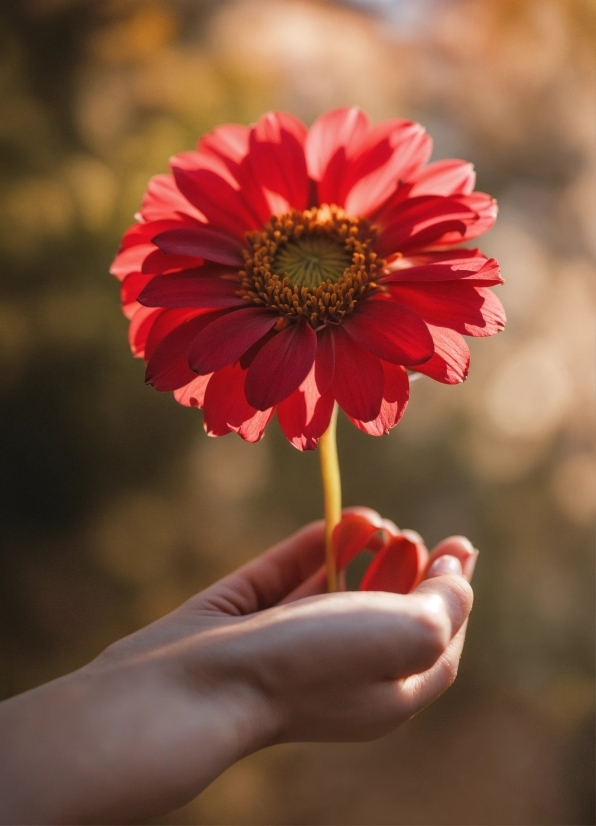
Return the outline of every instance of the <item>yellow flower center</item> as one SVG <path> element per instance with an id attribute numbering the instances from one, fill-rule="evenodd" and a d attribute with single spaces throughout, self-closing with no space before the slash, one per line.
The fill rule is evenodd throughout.
<path id="1" fill-rule="evenodd" d="M 246 236 L 250 251 L 245 251 L 245 268 L 240 272 L 241 284 L 239 295 L 256 305 L 274 308 L 283 316 L 305 317 L 315 328 L 323 324 L 340 322 L 343 316 L 353 310 L 359 298 L 376 286 L 375 279 L 380 263 L 371 248 L 377 229 L 364 219 L 349 217 L 340 207 L 324 205 L 300 212 L 296 210 L 271 218 L 262 231 L 250 232 Z"/>

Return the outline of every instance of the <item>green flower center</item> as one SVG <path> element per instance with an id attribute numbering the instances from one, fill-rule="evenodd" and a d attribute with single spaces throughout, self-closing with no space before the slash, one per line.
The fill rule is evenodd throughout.
<path id="1" fill-rule="evenodd" d="M 303 237 L 280 248 L 275 256 L 273 263 L 273 270 L 281 276 L 287 275 L 292 284 L 309 289 L 315 288 L 327 281 L 335 283 L 344 275 L 345 270 L 352 265 L 352 257 L 345 244 L 329 237 L 312 235 Z"/>
<path id="2" fill-rule="evenodd" d="M 260 230 L 248 232 L 246 236 L 247 247 L 244 251 L 244 268 L 239 271 L 240 281 L 238 295 L 252 304 L 273 309 L 285 318 L 280 324 L 292 323 L 302 317 L 315 329 L 327 323 L 338 324 L 369 291 L 377 289 L 376 278 L 384 264 L 371 249 L 377 230 L 365 218 L 352 218 L 336 205 L 324 205 L 302 211 L 294 210 L 271 218 Z"/>

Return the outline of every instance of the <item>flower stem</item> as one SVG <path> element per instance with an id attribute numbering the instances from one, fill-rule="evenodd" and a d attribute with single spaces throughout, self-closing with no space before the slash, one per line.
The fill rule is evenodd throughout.
<path id="1" fill-rule="evenodd" d="M 319 443 L 320 456 L 324 498 L 325 524 L 325 545 L 327 574 L 328 592 L 338 591 L 338 583 L 336 567 L 331 538 L 334 528 L 341 520 L 341 483 L 337 449 L 336 432 L 337 415 L 338 409 L 335 403 L 329 427 L 321 437 Z"/>

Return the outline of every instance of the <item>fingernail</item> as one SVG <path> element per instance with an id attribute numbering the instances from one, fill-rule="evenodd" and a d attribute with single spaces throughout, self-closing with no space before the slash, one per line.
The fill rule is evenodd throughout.
<path id="1" fill-rule="evenodd" d="M 479 554 L 478 550 L 474 550 L 473 552 L 464 563 L 463 570 L 464 575 L 468 582 L 471 582 L 474 572 L 476 564 Z"/>
<path id="2" fill-rule="evenodd" d="M 463 575 L 462 565 L 460 561 L 457 557 L 450 555 L 444 555 L 437 558 L 431 565 L 426 578 L 430 577 L 444 575 Z"/>

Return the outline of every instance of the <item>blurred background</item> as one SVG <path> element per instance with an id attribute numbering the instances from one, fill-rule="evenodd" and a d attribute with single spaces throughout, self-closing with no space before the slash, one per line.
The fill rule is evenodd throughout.
<path id="1" fill-rule="evenodd" d="M 288 744 L 253 755 L 231 768 L 195 801 L 156 824 L 594 824 L 592 529 L 596 497 L 593 267 L 595 206 L 594 3 L 582 0 L 355 0 L 341 3 L 298 0 L 23 0 L 1 6 L 0 19 L 0 543 L 2 547 L 0 691 L 6 697 L 82 665 L 116 639 L 149 622 L 322 511 L 317 456 L 293 450 L 273 423 L 259 445 L 247 445 L 234 435 L 212 441 L 202 431 L 202 415 L 143 385 L 143 364 L 131 357 L 115 279 L 107 274 L 122 231 L 131 223 L 149 176 L 165 170 L 169 155 L 192 148 L 200 134 L 225 121 L 252 122 L 267 108 L 285 108 L 309 122 L 331 106 L 359 104 L 376 120 L 399 116 L 422 121 L 435 139 L 434 158 L 461 157 L 476 163 L 479 188 L 499 197 L 500 219 L 480 247 L 501 262 L 506 285 L 499 290 L 509 318 L 505 333 L 491 340 L 472 340 L 472 369 L 467 384 L 451 388 L 423 379 L 415 383 L 405 420 L 386 438 L 372 439 L 342 420 L 339 436 L 346 504 L 367 504 L 434 543 L 449 533 L 467 533 L 482 551 L 475 579 L 477 601 L 459 679 L 445 697 L 401 730 L 375 743 L 349 745 Z"/>

